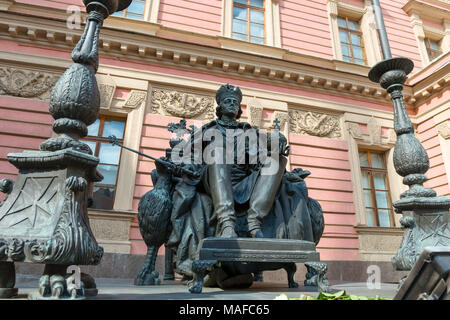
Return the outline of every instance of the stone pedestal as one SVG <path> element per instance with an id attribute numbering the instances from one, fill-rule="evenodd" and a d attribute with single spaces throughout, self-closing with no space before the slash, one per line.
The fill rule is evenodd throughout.
<path id="1" fill-rule="evenodd" d="M 450 246 L 450 212 L 445 209 L 438 209 L 434 210 L 430 209 L 417 209 L 412 211 L 404 212 L 400 222 L 405 230 L 401 245 L 392 261 L 396 270 L 407 271 L 411 270 L 421 254 L 426 247 Z"/>
<path id="2" fill-rule="evenodd" d="M 3 266 L 12 270 L 0 273 L 0 283 L 3 288 L 9 288 L 4 283 L 14 286 L 13 280 L 15 276 L 13 272 L 14 267 L 13 262 L 42 263 L 48 265 L 61 266 L 46 273 L 49 277 L 56 275 L 66 278 L 66 268 L 71 265 L 84 265 L 99 264 L 104 250 L 97 243 L 90 228 L 87 212 L 88 184 L 97 179 L 96 168 L 98 161 L 96 157 L 71 149 L 66 149 L 53 152 L 37 151 L 8 154 L 8 160 L 19 169 L 19 175 L 12 191 L 0 207 L 0 259 Z"/>

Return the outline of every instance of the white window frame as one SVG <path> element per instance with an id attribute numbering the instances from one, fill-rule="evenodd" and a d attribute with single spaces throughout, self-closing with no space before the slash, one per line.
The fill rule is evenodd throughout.
<path id="1" fill-rule="evenodd" d="M 270 46 L 281 48 L 281 39 L 280 24 L 279 5 L 278 0 L 264 0 L 265 13 L 265 45 Z M 227 38 L 232 38 L 233 7 L 233 0 L 223 0 L 222 3 L 222 35 Z"/>
<path id="2" fill-rule="evenodd" d="M 145 21 L 153 23 L 157 23 L 158 21 L 159 8 L 160 4 L 160 0 L 145 0 L 145 6 L 144 10 L 143 19 L 137 21 Z"/>
<path id="3" fill-rule="evenodd" d="M 382 57 L 378 41 L 378 36 L 374 24 L 375 22 L 372 5 L 370 0 L 364 0 L 364 7 L 358 6 L 337 0 L 328 0 L 327 6 L 328 10 L 330 25 L 330 29 L 332 40 L 332 45 L 335 59 L 343 62 L 342 50 L 339 35 L 338 16 L 348 17 L 349 18 L 360 22 L 360 30 L 362 34 L 367 65 L 369 67 L 374 65 L 378 62 L 382 60 Z"/>
<path id="4" fill-rule="evenodd" d="M 442 53 L 441 56 L 447 52 L 443 48 L 450 48 L 450 20 L 448 11 L 429 5 L 423 2 L 419 2 L 415 0 L 411 0 L 402 8 L 410 17 L 411 24 L 418 43 L 419 51 L 423 62 L 425 66 L 436 60 L 430 61 L 425 44 L 424 38 L 429 38 L 432 40 L 439 41 L 440 43 Z M 435 22 L 442 25 L 442 30 L 435 27 L 428 26 L 424 24 L 422 19 L 424 19 Z M 445 1 L 435 0 L 435 1 L 440 2 L 444 5 L 448 5 Z"/>

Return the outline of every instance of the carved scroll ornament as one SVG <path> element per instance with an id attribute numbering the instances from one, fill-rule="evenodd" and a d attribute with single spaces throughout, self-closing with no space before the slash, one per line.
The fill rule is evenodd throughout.
<path id="1" fill-rule="evenodd" d="M 175 91 L 161 90 L 157 89 L 153 91 L 152 98 L 152 113 L 159 113 L 184 118 L 192 118 L 213 119 L 215 114 L 215 104 L 214 97 L 202 96 Z"/>
<path id="2" fill-rule="evenodd" d="M 9 95 L 28 98 L 33 97 L 37 97 L 43 94 L 53 87 L 60 76 L 36 71 L 25 70 L 7 67 L 0 67 L 0 94 L 4 94 Z"/>
<path id="3" fill-rule="evenodd" d="M 289 115 L 290 117 L 290 131 L 299 134 L 315 136 L 321 137 L 336 138 L 341 137 L 341 131 L 339 117 L 337 116 L 320 113 L 305 111 L 295 110 L 297 111 L 290 111 Z"/>

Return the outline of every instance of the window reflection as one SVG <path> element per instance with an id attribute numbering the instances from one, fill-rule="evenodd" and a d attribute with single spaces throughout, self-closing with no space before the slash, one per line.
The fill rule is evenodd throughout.
<path id="1" fill-rule="evenodd" d="M 361 176 L 365 208 L 368 226 L 390 227 L 394 225 L 393 213 L 388 185 L 387 173 L 384 154 L 380 152 L 360 150 L 359 155 L 361 170 Z"/>
<path id="2" fill-rule="evenodd" d="M 115 193 L 121 153 L 121 148 L 111 145 L 107 138 L 112 135 L 116 136 L 122 145 L 125 129 L 125 120 L 100 115 L 96 122 L 88 127 L 88 136 L 82 141 L 89 145 L 94 155 L 99 158 L 99 164 L 97 168 L 104 178 L 101 182 L 95 182 L 93 196 L 93 208 L 111 210 L 114 204 L 114 197 Z"/>
<path id="3" fill-rule="evenodd" d="M 264 4 L 263 0 L 235 0 L 233 6 L 232 38 L 236 39 L 261 44 L 265 44 L 264 11 Z"/>

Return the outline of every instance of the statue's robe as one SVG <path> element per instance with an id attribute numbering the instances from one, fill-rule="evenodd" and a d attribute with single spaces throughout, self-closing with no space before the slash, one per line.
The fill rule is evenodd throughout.
<path id="1" fill-rule="evenodd" d="M 217 236 L 216 231 L 217 219 L 209 192 L 208 176 L 205 163 L 189 164 L 190 169 L 198 171 L 201 175 L 196 179 L 190 177 L 174 178 L 174 184 L 172 196 L 173 207 L 171 216 L 172 230 L 167 246 L 175 252 L 175 272 L 192 276 L 191 266 L 192 262 L 196 257 L 198 244 L 204 238 Z M 263 220 L 262 231 L 265 238 L 296 239 L 313 241 L 317 243 L 323 231 L 323 215 L 319 204 L 312 199 L 308 198 L 307 189 L 301 173 L 301 169 L 297 169 L 292 172 L 286 172 L 283 177 L 272 208 L 268 216 Z M 248 203 L 250 197 L 253 192 L 257 192 L 254 188 L 261 171 L 262 164 L 258 162 L 251 164 L 247 162 L 243 164 L 231 164 L 231 179 L 236 215 L 236 231 L 240 237 L 248 237 L 247 215 Z M 236 122 L 228 126 L 219 120 L 214 120 L 200 128 L 202 134 L 193 134 L 188 142 L 194 144 L 200 142 L 195 139 L 202 139 L 201 143 L 203 151 L 209 143 L 203 138 L 207 129 L 216 129 L 221 132 L 224 138 L 227 129 L 245 131 L 254 128 L 259 136 L 260 132 L 249 124 L 244 122 Z M 246 144 L 245 151 L 247 161 L 252 154 L 252 149 Z"/>

